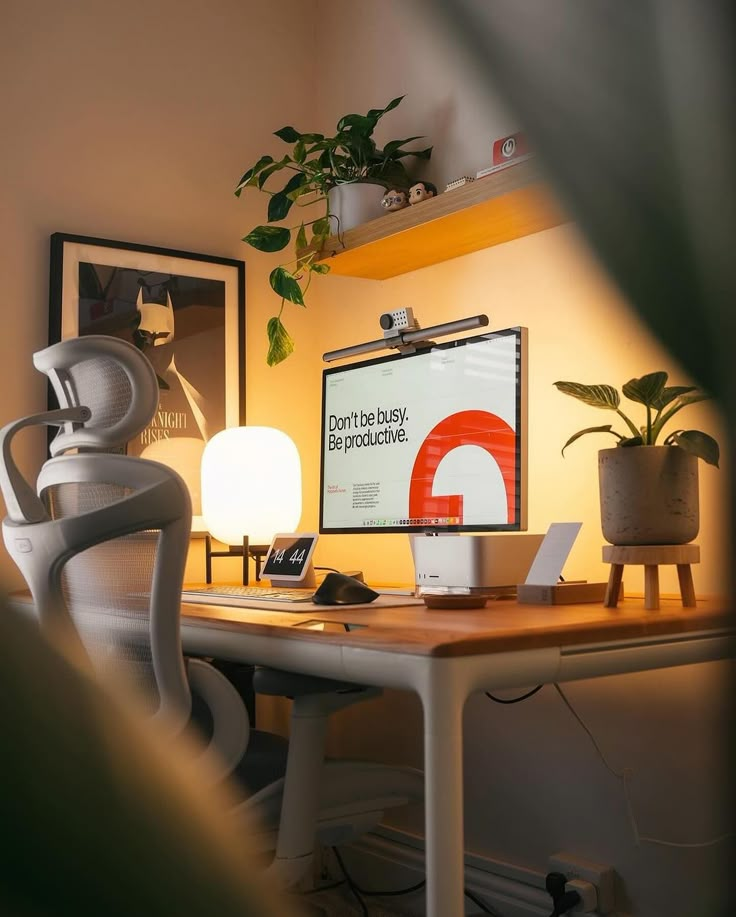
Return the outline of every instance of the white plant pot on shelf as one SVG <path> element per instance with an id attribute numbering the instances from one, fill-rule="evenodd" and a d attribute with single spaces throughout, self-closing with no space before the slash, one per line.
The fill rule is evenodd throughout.
<path id="1" fill-rule="evenodd" d="M 330 214 L 330 233 L 339 234 L 383 215 L 385 211 L 381 204 L 386 189 L 384 185 L 371 182 L 351 182 L 338 185 L 328 191 L 328 198 Z"/>
<path id="2" fill-rule="evenodd" d="M 699 525 L 698 459 L 681 448 L 670 446 L 635 446 L 610 448 L 599 451 L 599 475 L 602 529 L 604 538 L 613 545 L 666 545 L 685 544 L 697 537 Z"/>

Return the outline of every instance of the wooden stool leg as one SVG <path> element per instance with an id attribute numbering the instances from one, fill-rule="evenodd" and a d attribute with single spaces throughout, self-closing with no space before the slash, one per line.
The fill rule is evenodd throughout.
<path id="1" fill-rule="evenodd" d="M 696 600 L 690 564 L 677 564 L 677 571 L 683 607 L 696 607 Z"/>
<path id="2" fill-rule="evenodd" d="M 608 583 L 604 599 L 604 607 L 615 608 L 617 604 L 622 580 L 624 565 L 612 563 L 611 565 Z"/>
<path id="3" fill-rule="evenodd" d="M 658 610 L 660 606 L 660 602 L 658 572 L 658 565 L 645 565 L 645 608 L 648 610 Z"/>

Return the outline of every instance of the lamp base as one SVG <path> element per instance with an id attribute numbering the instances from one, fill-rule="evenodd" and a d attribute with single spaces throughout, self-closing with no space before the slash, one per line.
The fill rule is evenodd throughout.
<path id="1" fill-rule="evenodd" d="M 207 533 L 205 540 L 205 547 L 206 583 L 212 583 L 212 557 L 243 557 L 242 572 L 242 583 L 247 586 L 249 582 L 249 569 L 248 562 L 250 557 L 254 558 L 256 569 L 255 581 L 260 582 L 260 574 L 263 561 L 269 550 L 270 545 L 249 545 L 248 536 L 244 536 L 242 545 L 229 545 L 226 550 L 212 551 L 212 537 Z"/>

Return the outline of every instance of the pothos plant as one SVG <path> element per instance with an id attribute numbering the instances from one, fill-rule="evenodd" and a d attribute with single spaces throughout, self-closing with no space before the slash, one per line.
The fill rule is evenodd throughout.
<path id="1" fill-rule="evenodd" d="M 628 381 L 622 388 L 623 395 L 631 401 L 643 406 L 646 412 L 645 423 L 639 427 L 620 407 L 621 399 L 618 389 L 606 384 L 588 385 L 566 381 L 559 381 L 554 383 L 558 390 L 596 408 L 615 412 L 626 426 L 625 436 L 613 429 L 612 424 L 590 427 L 581 430 L 571 436 L 562 448 L 562 453 L 572 442 L 589 433 L 608 433 L 616 438 L 618 447 L 654 446 L 663 434 L 665 425 L 680 411 L 689 405 L 708 399 L 709 395 L 692 386 L 667 386 L 668 374 L 661 370 Z M 717 467 L 719 462 L 719 445 L 711 436 L 698 430 L 673 429 L 664 439 L 661 445 L 678 447 Z"/>
<path id="2" fill-rule="evenodd" d="M 255 188 L 269 195 L 267 225 L 258 225 L 243 238 L 244 242 L 263 252 L 277 252 L 287 248 L 295 232 L 295 258 L 272 269 L 269 280 L 271 287 L 281 299 L 279 314 L 268 320 L 267 329 L 269 344 L 267 363 L 274 366 L 293 352 L 294 344 L 281 320 L 285 301 L 304 307 L 304 296 L 314 274 L 326 274 L 330 267 L 316 260 L 326 238 L 341 229 L 329 210 L 328 192 L 339 184 L 370 181 L 382 184 L 387 188 L 408 189 L 411 181 L 402 160 L 409 156 L 426 160 L 430 158 L 432 147 L 416 151 L 405 150 L 404 145 L 422 138 L 417 136 L 391 141 L 379 149 L 372 135 L 382 116 L 398 107 L 404 96 L 392 99 L 383 109 L 371 109 L 365 115 L 349 114 L 338 120 L 335 135 L 330 137 L 319 133 L 301 133 L 289 125 L 273 133 L 292 148 L 279 161 L 268 155 L 261 156 L 242 176 L 234 192 L 238 197 L 246 188 Z M 271 225 L 285 220 L 294 206 L 303 207 L 316 203 L 324 205 L 321 213 L 313 219 L 300 218 L 290 227 Z M 265 186 L 271 177 L 283 170 L 290 174 L 286 183 L 275 191 Z"/>

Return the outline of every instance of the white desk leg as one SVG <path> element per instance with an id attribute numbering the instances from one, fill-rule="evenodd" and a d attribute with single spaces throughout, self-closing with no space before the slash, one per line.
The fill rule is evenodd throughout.
<path id="1" fill-rule="evenodd" d="M 447 678 L 430 678 L 422 694 L 424 713 L 425 814 L 427 900 L 427 917 L 458 917 L 464 913 L 464 861 L 462 717 L 465 698 L 457 689 L 449 672 Z M 446 662 L 451 666 L 456 660 L 435 660 L 434 665 Z"/>

